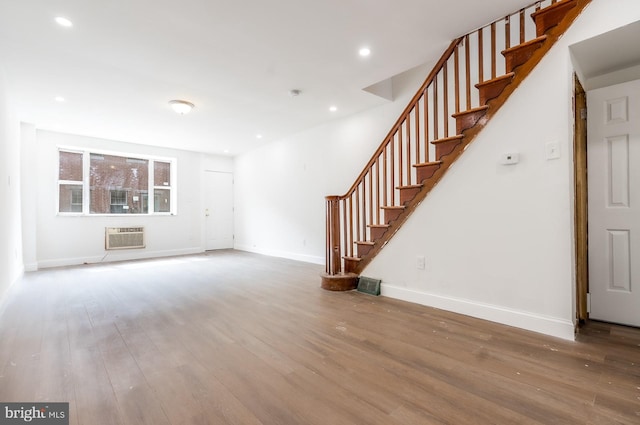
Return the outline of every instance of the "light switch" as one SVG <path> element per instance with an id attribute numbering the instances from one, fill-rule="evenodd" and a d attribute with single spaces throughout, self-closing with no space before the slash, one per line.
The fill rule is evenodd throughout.
<path id="1" fill-rule="evenodd" d="M 550 142 L 545 145 L 546 160 L 560 159 L 560 147 L 558 142 Z"/>

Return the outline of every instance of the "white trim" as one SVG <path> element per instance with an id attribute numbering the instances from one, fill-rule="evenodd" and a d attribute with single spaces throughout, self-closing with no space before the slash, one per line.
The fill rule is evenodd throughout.
<path id="1" fill-rule="evenodd" d="M 40 261 L 37 264 L 37 268 L 40 269 L 87 264 L 114 262 L 120 261 L 144 259 L 165 257 L 198 254 L 205 252 L 201 247 L 193 247 L 181 249 L 156 251 L 150 251 L 134 249 L 126 252 L 122 251 L 115 252 L 111 251 L 107 252 L 102 256 L 81 257 L 71 258 L 55 259 Z"/>
<path id="2" fill-rule="evenodd" d="M 574 325 L 571 320 L 543 316 L 524 311 L 520 311 L 499 306 L 481 303 L 469 300 L 421 292 L 386 284 L 381 284 L 381 295 L 423 305 L 453 312 L 524 329 L 572 341 L 575 339 Z"/>
<path id="3" fill-rule="evenodd" d="M 24 267 L 25 272 L 31 272 L 38 271 L 38 263 L 36 262 L 33 263 L 25 264 Z"/>
<path id="4" fill-rule="evenodd" d="M 177 159 L 174 157 L 167 157 L 145 154 L 129 152 L 117 151 L 104 150 L 100 149 L 86 148 L 81 148 L 76 146 L 60 145 L 56 145 L 58 150 L 67 151 L 77 153 L 85 153 L 87 152 L 100 155 L 118 156 L 123 157 L 129 158 L 151 160 L 155 160 L 163 162 L 171 162 Z"/>
<path id="5" fill-rule="evenodd" d="M 261 249 L 244 245 L 240 245 L 236 244 L 234 247 L 235 250 L 250 252 L 269 256 L 289 259 L 299 261 L 316 264 L 323 265 L 325 264 L 325 258 L 323 257 L 296 253 L 284 251 L 266 249 Z"/>

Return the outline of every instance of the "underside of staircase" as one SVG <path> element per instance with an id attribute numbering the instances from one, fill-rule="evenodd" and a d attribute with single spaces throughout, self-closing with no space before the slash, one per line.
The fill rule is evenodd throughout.
<path id="1" fill-rule="evenodd" d="M 355 182 L 346 194 L 341 196 L 327 196 L 327 265 L 321 286 L 328 290 L 350 290 L 356 287 L 358 275 L 388 242 L 462 153 L 584 9 L 591 0 L 548 0 L 537 2 L 474 32 L 454 40 L 441 58 Z M 513 37 L 518 43 L 510 43 Z"/>

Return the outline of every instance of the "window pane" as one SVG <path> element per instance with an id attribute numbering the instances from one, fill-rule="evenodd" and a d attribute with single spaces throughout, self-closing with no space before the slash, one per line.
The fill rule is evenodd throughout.
<path id="1" fill-rule="evenodd" d="M 154 161 L 154 186 L 170 186 L 170 163 L 166 162 L 162 162 Z"/>
<path id="2" fill-rule="evenodd" d="M 171 212 L 170 203 L 170 189 L 154 189 L 154 212 Z"/>
<path id="3" fill-rule="evenodd" d="M 59 212 L 82 212 L 82 185 L 62 184 L 59 188 Z"/>
<path id="4" fill-rule="evenodd" d="M 128 208 L 127 199 L 127 191 L 121 190 L 110 190 L 110 213 L 123 213 L 127 212 Z"/>
<path id="5" fill-rule="evenodd" d="M 76 153 L 60 151 L 59 153 L 60 157 L 59 170 L 59 180 L 82 181 L 83 179 L 83 168 L 82 153 Z"/>
<path id="6" fill-rule="evenodd" d="M 136 214 L 148 212 L 146 196 L 148 189 L 148 160 L 108 155 L 90 154 L 90 212 L 98 214 Z"/>

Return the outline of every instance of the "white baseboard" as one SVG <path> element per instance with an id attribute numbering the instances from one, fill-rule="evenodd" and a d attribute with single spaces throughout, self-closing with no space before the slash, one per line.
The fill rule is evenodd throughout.
<path id="1" fill-rule="evenodd" d="M 36 269 L 40 269 L 56 267 L 90 264 L 143 259 L 166 257 L 175 256 L 197 254 L 204 252 L 201 246 L 183 249 L 156 251 L 128 250 L 108 251 L 104 255 L 100 256 L 54 259 L 38 261 Z"/>
<path id="2" fill-rule="evenodd" d="M 25 264 L 24 267 L 25 272 L 30 272 L 37 271 L 38 269 L 38 262 L 34 263 Z"/>
<path id="3" fill-rule="evenodd" d="M 234 247 L 235 250 L 250 252 L 269 256 L 289 259 L 299 261 L 316 264 L 323 265 L 325 264 L 325 258 L 323 257 L 309 255 L 289 252 L 276 250 L 262 249 L 251 247 L 246 245 L 236 244 Z"/>
<path id="4" fill-rule="evenodd" d="M 432 294 L 389 285 L 381 284 L 381 295 L 440 309 L 470 316 L 532 331 L 572 341 L 575 339 L 574 326 L 573 321 L 539 315 L 528 312 L 515 310 L 499 306 L 475 302 L 468 300 Z"/>

